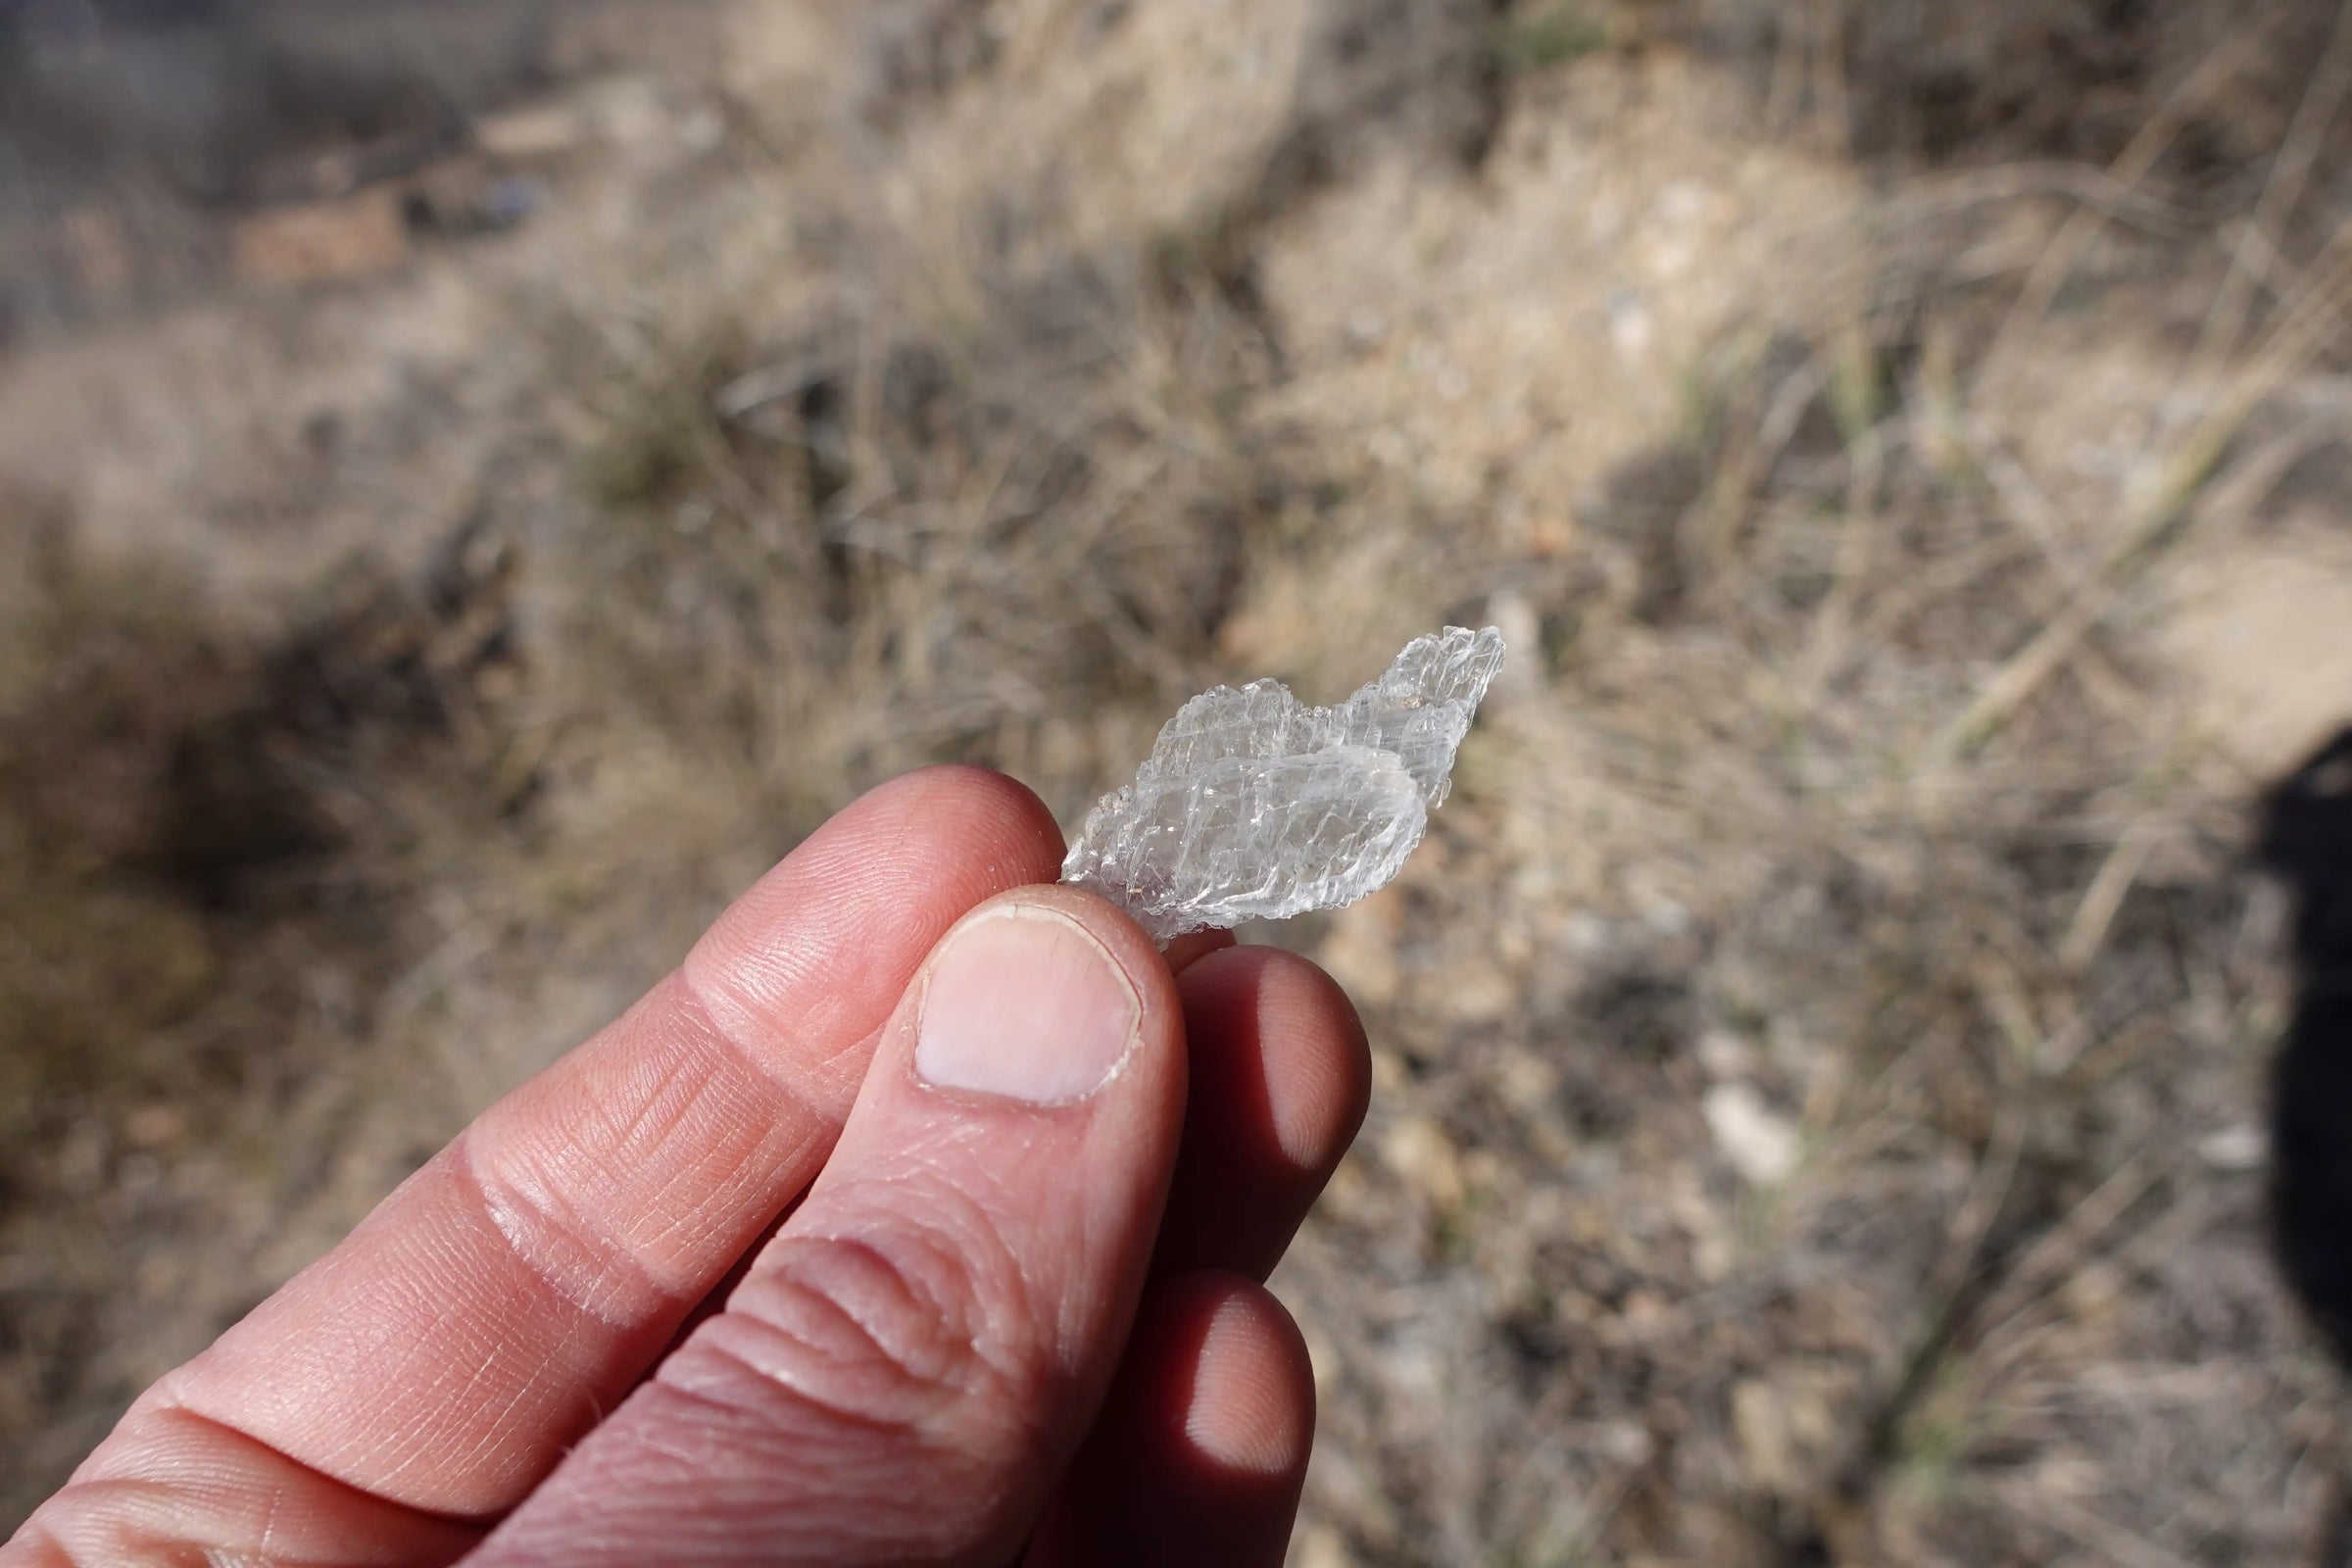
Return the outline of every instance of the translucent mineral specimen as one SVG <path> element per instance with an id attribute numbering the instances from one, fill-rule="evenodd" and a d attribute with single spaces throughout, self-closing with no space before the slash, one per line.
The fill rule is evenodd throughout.
<path id="1" fill-rule="evenodd" d="M 1500 631 L 1450 628 L 1408 644 L 1386 673 L 1336 708 L 1305 706 L 1278 681 L 1260 680 L 1237 690 L 1220 686 L 1191 701 L 1164 726 L 1134 783 L 1104 798 L 1090 814 L 1064 861 L 1064 880 L 1111 899 L 1162 944 L 1189 932 L 1346 906 L 1376 892 L 1396 875 L 1423 835 L 1428 813 L 1446 799 L 1455 753 L 1506 654 Z"/>

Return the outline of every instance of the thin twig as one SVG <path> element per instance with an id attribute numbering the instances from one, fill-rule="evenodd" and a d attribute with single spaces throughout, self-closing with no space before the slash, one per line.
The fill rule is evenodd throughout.
<path id="1" fill-rule="evenodd" d="M 2188 118 L 2237 72 L 2278 18 L 2278 7 L 2275 5 L 2235 36 L 2230 45 L 2209 56 L 2166 100 L 2120 154 L 2108 172 L 2112 182 L 2126 190 L 2135 190 L 2167 152 Z M 2007 316 L 1983 366 L 1982 378 L 1989 384 L 2004 370 L 2028 334 L 2037 328 L 2109 219 L 2103 211 L 2085 208 L 2072 215 L 2043 254 Z"/>
<path id="2" fill-rule="evenodd" d="M 2121 906 L 2137 881 L 2161 836 L 2158 817 L 2151 813 L 2134 819 L 2119 839 L 2086 889 L 2058 952 L 2060 962 L 2069 972 L 2079 973 L 2087 968 L 2102 950 Z"/>
<path id="3" fill-rule="evenodd" d="M 2035 1518 L 2123 1568 L 2193 1568 L 2187 1560 L 2071 1498 L 2053 1493 L 2039 1484 L 2017 1483 L 2002 1486 L 2000 1494 L 2011 1507 Z"/>
<path id="4" fill-rule="evenodd" d="M 2341 8 L 2328 45 L 2297 108 L 2243 234 L 2232 250 L 2231 261 L 2201 332 L 2188 385 L 2209 387 L 2220 376 L 2220 367 L 2237 346 L 2251 308 L 2260 262 L 2275 254 L 2306 188 L 2320 150 L 2352 86 L 2352 0 Z"/>

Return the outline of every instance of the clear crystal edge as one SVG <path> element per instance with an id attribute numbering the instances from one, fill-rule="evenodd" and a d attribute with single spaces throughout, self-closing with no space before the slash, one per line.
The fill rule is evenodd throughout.
<path id="1" fill-rule="evenodd" d="M 1508 653 L 1500 631 L 1451 627 L 1408 642 L 1383 672 L 1343 702 L 1324 709 L 1301 703 L 1282 682 L 1260 678 L 1238 688 L 1220 684 L 1189 701 L 1163 725 L 1134 779 L 1099 800 L 1070 847 L 1063 880 L 1102 895 L 1133 916 L 1161 945 L 1192 932 L 1229 927 L 1248 917 L 1279 918 L 1356 903 L 1393 879 L 1423 836 L 1427 814 L 1446 799 L 1460 743 Z M 1287 852 L 1308 855 L 1315 847 L 1287 844 L 1281 834 L 1295 819 L 1278 819 L 1261 845 L 1231 835 L 1202 849 L 1201 774 L 1244 764 L 1243 793 L 1247 794 L 1249 748 L 1295 737 L 1314 743 L 1296 749 L 1259 752 L 1254 778 L 1306 761 L 1312 783 L 1315 762 L 1328 757 L 1325 783 L 1362 766 L 1345 753 L 1376 752 L 1406 771 L 1420 802 L 1401 844 L 1374 865 L 1374 874 L 1331 888 L 1330 864 L 1306 858 L 1269 878 L 1264 862 Z M 1225 883 L 1185 890 L 1193 853 L 1233 855 L 1252 850 L 1250 887 Z M 1183 832 L 1172 861 L 1150 859 L 1173 825 L 1136 817 L 1180 791 L 1185 795 Z M 1254 731 L 1243 725 L 1220 751 L 1206 740 L 1220 715 L 1255 702 L 1269 707 Z M 1187 775 L 1162 776 L 1198 743 L 1208 748 Z M 1256 886 L 1285 878 L 1292 894 L 1269 901 L 1249 897 Z M 1367 834 L 1394 827 L 1384 818 L 1346 825 Z M 1147 868 L 1159 887 L 1137 886 Z M 1328 810 L 1313 823 L 1317 832 L 1331 825 Z"/>

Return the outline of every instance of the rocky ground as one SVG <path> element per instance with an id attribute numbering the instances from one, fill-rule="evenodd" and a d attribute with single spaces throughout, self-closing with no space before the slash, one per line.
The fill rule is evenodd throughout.
<path id="1" fill-rule="evenodd" d="M 2352 32 L 2331 5 L 1846 7 L 1830 0 L 1274 0 L 613 4 L 480 10 L 503 70 L 372 95 L 362 124 L 293 97 L 178 169 L 129 130 L 67 168 L 22 123 L 0 189 L 0 1524 L 27 1509 L 142 1387 L 329 1243 L 481 1103 L 623 1005 L 759 868 L 858 790 L 910 764 L 970 758 L 1018 773 L 1072 822 L 1183 697 L 1217 679 L 1273 673 L 1327 701 L 1443 621 L 1500 624 L 1515 654 L 1431 842 L 1393 891 L 1341 915 L 1252 935 L 1315 952 L 1366 1009 L 1380 1085 L 1367 1132 L 1277 1283 L 1315 1349 L 1323 1415 L 1297 1563 L 2209 1563 L 2315 1561 L 2344 1505 L 2341 1395 L 2263 1260 L 2261 1071 L 2281 1020 L 2280 901 L 2243 866 L 2249 800 L 2352 711 L 2346 98 Z M 130 67 L 84 39 L 73 104 L 102 103 Z M 318 42 L 260 30 L 223 58 L 317 64 Z M 429 42 L 447 8 L 415 0 L 382 13 Z"/>

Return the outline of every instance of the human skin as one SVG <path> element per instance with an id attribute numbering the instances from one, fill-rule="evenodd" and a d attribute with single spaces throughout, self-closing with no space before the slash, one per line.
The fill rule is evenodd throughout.
<path id="1" fill-rule="evenodd" d="M 844 809 L 718 919 L 681 965 L 618 1020 L 493 1106 L 392 1195 L 346 1241 L 135 1403 L 112 1435 L 0 1552 L 0 1568 L 95 1564 L 906 1564 L 1280 1563 L 1301 1487 L 1313 1424 L 1313 1388 L 1299 1332 L 1262 1284 L 1361 1122 L 1370 1079 L 1362 1029 L 1341 990 L 1303 958 L 1205 935 L 1161 954 L 1111 906 L 1054 883 L 1063 846 L 1049 812 L 1018 783 L 974 768 L 940 768 L 902 777 Z"/>

